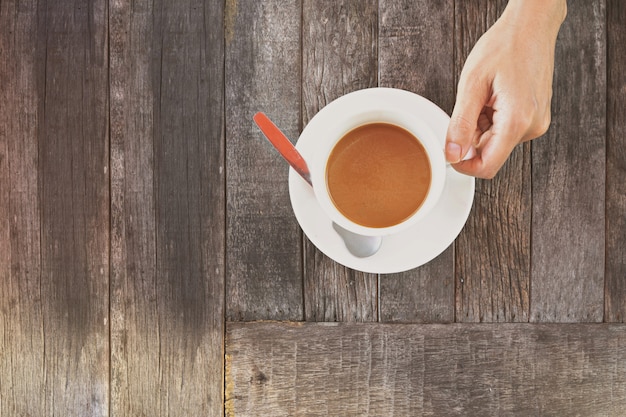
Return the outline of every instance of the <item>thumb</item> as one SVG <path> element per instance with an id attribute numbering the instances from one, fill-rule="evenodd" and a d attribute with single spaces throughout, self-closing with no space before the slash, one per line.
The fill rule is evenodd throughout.
<path id="1" fill-rule="evenodd" d="M 460 80 L 458 88 L 457 99 L 451 118 L 446 137 L 446 141 L 445 152 L 447 161 L 451 163 L 458 163 L 465 157 L 475 141 L 480 137 L 481 132 L 478 126 L 478 120 L 481 112 L 488 100 L 487 89 L 480 88 L 478 82 L 466 83 Z"/>

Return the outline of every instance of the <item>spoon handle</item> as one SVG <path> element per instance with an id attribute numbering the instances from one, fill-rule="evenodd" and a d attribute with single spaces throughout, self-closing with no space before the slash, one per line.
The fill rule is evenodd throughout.
<path id="1" fill-rule="evenodd" d="M 311 185 L 312 185 L 309 168 L 301 155 L 290 141 L 270 119 L 263 112 L 258 112 L 253 116 L 254 121 L 266 137 L 283 157 L 297 173 Z"/>

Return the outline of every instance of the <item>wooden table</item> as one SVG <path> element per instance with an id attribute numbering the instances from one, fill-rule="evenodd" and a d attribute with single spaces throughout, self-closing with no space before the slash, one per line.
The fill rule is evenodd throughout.
<path id="1" fill-rule="evenodd" d="M 252 123 L 253 112 L 264 111 L 293 139 L 324 104 L 350 91 L 375 86 L 400 87 L 424 95 L 451 113 L 459 72 L 474 43 L 504 9 L 505 1 L 351 0 L 133 0 L 1 0 L 0 17 L 0 416 L 110 416 L 455 415 L 622 416 L 626 407 L 626 189 L 626 2 L 621 0 L 572 0 L 557 45 L 552 124 L 545 137 L 518 147 L 495 180 L 477 180 L 474 205 L 465 228 L 452 246 L 425 267 L 394 275 L 366 274 L 347 269 L 324 256 L 304 238 L 289 204 L 286 166 Z"/>

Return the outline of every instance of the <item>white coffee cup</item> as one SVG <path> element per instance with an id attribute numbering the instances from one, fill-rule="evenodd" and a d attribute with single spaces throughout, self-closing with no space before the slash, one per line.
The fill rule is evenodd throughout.
<path id="1" fill-rule="evenodd" d="M 411 227 L 425 217 L 436 206 L 444 187 L 446 176 L 446 165 L 443 147 L 430 126 L 428 121 L 412 108 L 397 110 L 397 106 L 390 105 L 390 101 L 399 94 L 414 94 L 406 91 L 393 89 L 393 94 L 385 94 L 388 88 L 377 88 L 356 91 L 343 96 L 330 103 L 317 113 L 301 134 L 300 138 L 315 134 L 316 151 L 306 157 L 311 174 L 311 178 L 316 199 L 330 219 L 345 229 L 362 236 L 389 236 Z M 431 183 L 425 199 L 416 211 L 402 222 L 386 227 L 368 227 L 354 222 L 342 214 L 335 206 L 329 193 L 326 173 L 329 156 L 335 146 L 347 133 L 356 128 L 371 123 L 386 123 L 398 126 L 408 131 L 421 143 L 427 154 L 431 169 Z M 370 98 L 373 90 L 380 93 L 380 100 L 366 100 L 364 105 L 363 95 L 367 94 Z M 306 129 L 313 123 L 315 129 Z"/>

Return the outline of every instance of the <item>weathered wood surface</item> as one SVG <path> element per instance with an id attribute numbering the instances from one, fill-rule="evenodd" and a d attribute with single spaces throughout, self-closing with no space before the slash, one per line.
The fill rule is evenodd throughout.
<path id="1" fill-rule="evenodd" d="M 297 0 L 283 0 L 261 1 L 226 1 L 225 78 L 226 122 L 226 200 L 227 204 L 226 257 L 227 319 L 233 320 L 277 319 L 284 320 L 299 320 L 303 319 L 302 280 L 302 237 L 290 204 L 287 179 L 288 167 L 251 120 L 256 111 L 264 111 L 294 143 L 299 134 L 301 87 L 301 2 Z"/>
<path id="2" fill-rule="evenodd" d="M 253 414 L 279 415 L 300 406 L 318 405 L 311 414 L 439 413 L 441 409 L 462 415 L 620 415 L 625 408 L 624 325 L 565 324 L 561 322 L 623 322 L 626 314 L 626 118 L 625 3 L 621 0 L 570 0 L 568 15 L 557 45 L 552 127 L 544 137 L 518 148 L 494 181 L 478 181 L 474 209 L 458 241 L 430 264 L 406 273 L 380 276 L 352 271 L 326 258 L 303 237 L 290 207 L 286 165 L 251 121 L 255 111 L 265 111 L 294 142 L 304 125 L 330 100 L 355 89 L 379 85 L 403 88 L 425 95 L 451 113 L 458 74 L 472 45 L 502 11 L 504 0 L 455 1 L 395 0 L 187 0 L 165 1 L 90 0 L 34 1 L 0 0 L 0 416 L 223 415 L 225 364 L 228 370 L 228 413 L 259 404 Z M 227 322 L 265 320 L 303 321 L 380 321 L 406 324 L 296 325 Z M 407 323 L 531 321 L 526 324 L 407 325 Z M 285 384 L 285 391 L 268 391 L 274 384 Z"/>
<path id="3" fill-rule="evenodd" d="M 50 327 L 44 327 L 43 305 L 44 301 L 41 296 L 41 247 L 40 243 L 41 227 L 38 178 L 38 137 L 39 125 L 43 123 L 43 94 L 41 82 L 44 78 L 42 56 L 45 52 L 45 37 L 37 23 L 37 9 L 32 3 L 16 16 L 15 8 L 3 3 L 0 7 L 0 315 L 0 415 L 44 415 L 45 399 L 33 401 L 33 393 L 43 393 L 46 386 L 44 369 L 47 365 L 44 356 L 44 336 L 51 339 Z"/>
<path id="4" fill-rule="evenodd" d="M 456 322 L 526 322 L 529 318 L 531 213 L 531 168 L 530 144 L 526 143 L 515 148 L 509 159 L 492 181 L 477 181 L 473 208 L 465 227 L 456 242 L 455 270 L 456 300 Z M 483 33 L 497 20 L 506 6 L 506 1 L 474 1 L 470 2 L 457 2 L 455 21 L 455 67 L 458 78 L 468 54 Z"/>
<path id="5" fill-rule="evenodd" d="M 105 0 L 73 6 L 70 2 L 48 2 L 45 26 L 46 34 L 45 84 L 40 96 L 44 101 L 38 132 L 38 171 L 41 259 L 41 289 L 44 338 L 44 414 L 48 407 L 74 414 L 106 415 L 108 407 L 108 359 L 109 307 L 108 303 L 109 249 L 109 153 L 107 113 L 108 109 L 107 85 L 108 60 L 107 9 Z"/>
<path id="6" fill-rule="evenodd" d="M 559 34 L 556 50 L 551 126 L 544 139 L 532 141 L 532 196 L 530 320 L 534 322 L 601 322 L 603 318 L 605 252 L 606 106 L 606 3 L 599 1 L 568 1 L 568 14 Z"/>
<path id="7" fill-rule="evenodd" d="M 119 0 L 111 4 L 111 187 L 112 191 L 111 288 L 111 415 L 129 416 L 202 415 L 217 416 L 223 414 L 223 359 L 225 194 L 224 187 L 224 95 L 223 9 L 221 3 L 213 4 L 197 0 L 130 4 Z"/>
<path id="8" fill-rule="evenodd" d="M 305 0 L 303 4 L 302 21 L 302 105 L 304 126 L 323 107 L 336 98 L 355 90 L 377 86 L 378 49 L 377 36 L 377 2 L 369 0 L 323 0 Z M 338 264 L 326 256 L 305 238 L 304 243 L 304 289 L 305 321 L 378 321 L 378 275 L 359 272 Z"/>
<path id="9" fill-rule="evenodd" d="M 291 415 L 324 416 L 411 416 L 415 415 L 436 416 L 536 415 L 547 416 L 620 416 L 626 408 L 626 327 L 619 325 L 583 324 L 560 325 L 550 324 L 409 324 L 315 323 L 295 324 L 267 323 L 233 323 L 228 326 L 226 356 L 226 416 Z"/>
<path id="10" fill-rule="evenodd" d="M 621 0 L 609 0 L 607 4 L 607 108 L 606 187 L 606 254 L 604 319 L 608 322 L 626 322 L 626 115 L 626 47 L 626 2 Z"/>
<path id="11" fill-rule="evenodd" d="M 106 0 L 76 5 L 66 1 L 50 2 L 0 2 L 0 94 L 2 105 L 0 124 L 1 172 L 0 216 L 2 224 L 0 275 L 1 336 L 0 343 L 0 414 L 13 416 L 58 414 L 108 416 L 109 332 L 108 278 L 109 274 L 109 184 L 108 79 L 108 21 Z"/>
<path id="12" fill-rule="evenodd" d="M 603 317 L 605 222 L 604 206 L 605 108 L 596 104 L 606 99 L 606 31 L 604 2 L 572 2 L 557 46 L 552 127 L 544 138 L 519 146 L 496 179 L 478 182 L 475 205 L 467 225 L 455 245 L 431 263 L 408 273 L 379 278 L 379 291 L 373 291 L 373 278 L 343 270 L 322 255 L 305 240 L 301 250 L 289 226 L 293 220 L 282 183 L 256 187 L 244 196 L 249 181 L 258 184 L 271 180 L 255 172 L 261 164 L 273 179 L 282 172 L 275 164 L 282 164 L 275 154 L 269 157 L 255 141 L 241 147 L 235 142 L 229 148 L 228 199 L 232 216 L 229 246 L 234 246 L 229 258 L 229 320 L 296 319 L 303 304 L 305 320 L 373 320 L 372 306 L 378 305 L 379 320 L 431 322 L 470 321 L 601 321 Z M 368 71 L 375 59 L 371 50 L 359 44 L 371 36 L 362 27 L 376 32 L 379 85 L 406 88 L 424 94 L 451 112 L 454 87 L 466 55 L 479 37 L 500 14 L 505 4 L 501 1 L 422 3 L 389 0 L 378 3 L 378 10 L 367 3 L 298 3 L 279 10 L 258 6 L 227 14 L 227 19 L 245 20 L 244 26 L 257 28 L 255 34 L 232 30 L 233 57 L 226 60 L 249 63 L 236 66 L 231 79 L 243 78 L 236 91 L 253 91 L 264 86 L 252 99 L 245 95 L 243 117 L 264 106 L 249 104 L 256 100 L 283 109 L 274 116 L 293 139 L 299 132 L 293 128 L 300 107 L 304 125 L 317 110 L 339 94 L 373 84 Z M 279 67 L 266 60 L 271 48 L 294 49 L 285 32 L 302 37 L 301 59 L 282 56 Z M 277 12 L 286 23 L 278 33 L 265 34 L 263 27 Z M 237 124 L 228 130 L 237 136 L 242 129 L 259 139 L 253 125 Z M 245 313 L 253 300 L 268 306 L 253 308 L 258 314 Z M 265 96 L 287 85 L 292 86 L 272 100 Z M 275 210 L 270 216 L 261 210 L 272 200 Z M 424 71 L 412 62 L 420 59 L 429 66 Z M 300 79 L 285 67 L 297 69 L 302 62 Z M 589 193 L 593 198 L 580 199 L 579 187 Z M 378 13 L 378 27 L 371 25 L 371 15 Z M 260 279 L 254 265 L 266 265 Z M 364 10 L 359 20 L 350 6 Z M 252 242 L 272 242 L 269 248 Z M 240 240 L 247 249 L 239 253 Z M 584 22 L 587 31 L 576 30 Z M 301 7 L 302 21 L 296 20 Z M 280 255 L 284 263 L 275 265 Z M 272 80 L 282 81 L 274 88 Z M 572 85 L 585 84 L 572 90 Z"/>
<path id="13" fill-rule="evenodd" d="M 453 66 L 454 52 L 453 36 L 454 30 L 454 4 L 451 0 L 442 2 L 403 0 L 385 0 L 379 2 L 379 86 L 407 89 L 422 95 L 435 103 L 449 113 L 453 108 L 455 79 Z M 380 321 L 443 322 L 454 322 L 454 250 L 452 246 L 426 265 L 408 272 L 380 276 Z"/>

